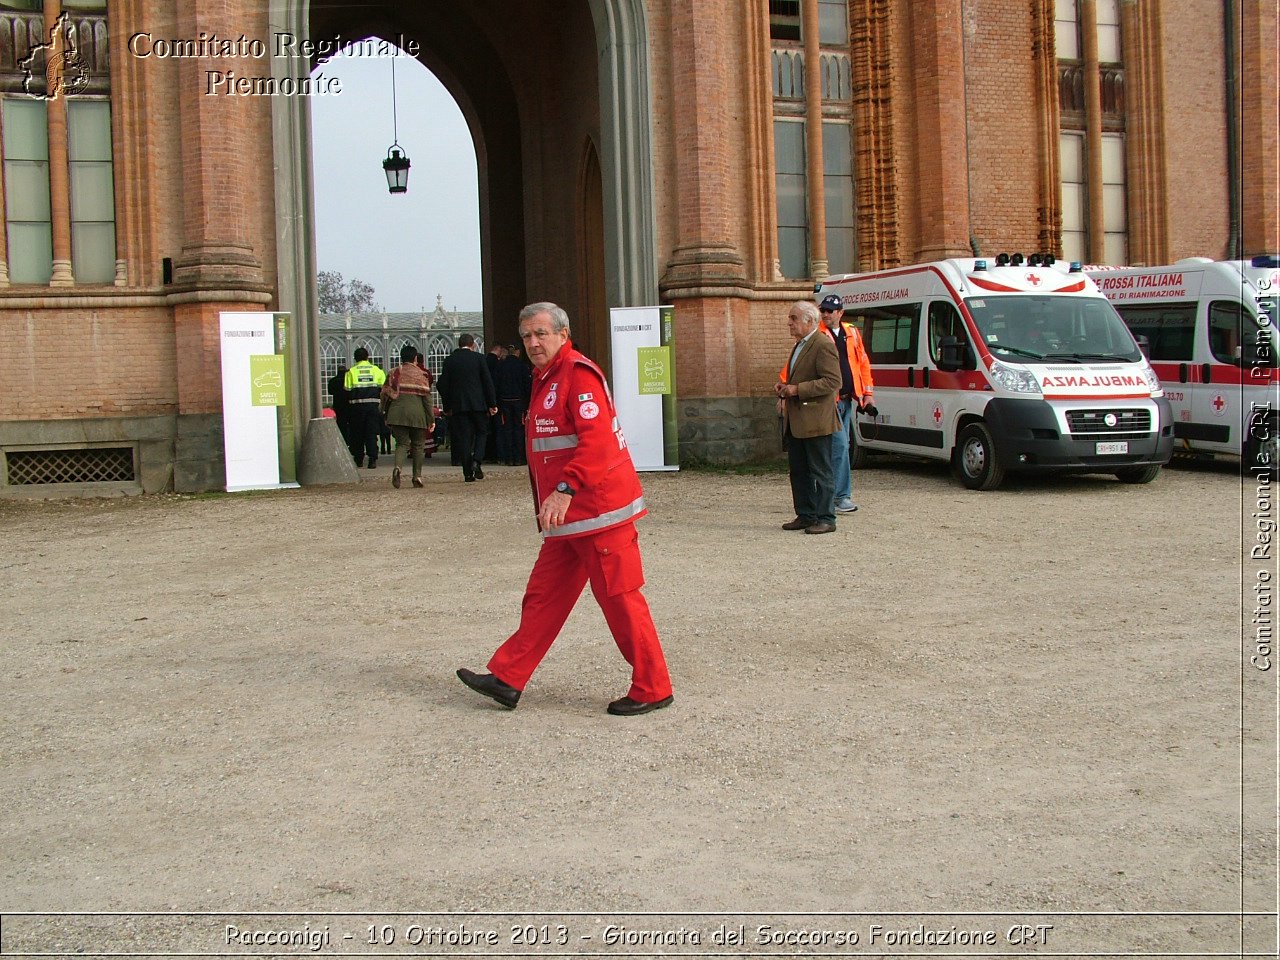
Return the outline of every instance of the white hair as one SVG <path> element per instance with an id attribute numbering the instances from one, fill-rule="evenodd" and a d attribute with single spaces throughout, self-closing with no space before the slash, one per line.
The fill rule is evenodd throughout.
<path id="1" fill-rule="evenodd" d="M 554 332 L 569 331 L 569 320 L 565 311 L 556 304 L 549 302 L 539 302 L 526 305 L 520 312 L 518 318 L 518 324 L 530 319 L 539 314 L 545 313 L 549 315 Z"/>

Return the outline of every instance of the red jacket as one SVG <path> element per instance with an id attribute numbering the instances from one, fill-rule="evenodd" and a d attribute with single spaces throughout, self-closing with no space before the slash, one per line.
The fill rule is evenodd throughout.
<path id="1" fill-rule="evenodd" d="M 567 342 L 547 367 L 535 372 L 526 424 L 526 449 L 536 510 L 562 479 L 576 490 L 563 524 L 549 531 L 543 531 L 544 536 L 569 537 L 586 536 L 633 521 L 647 512 L 639 479 L 631 460 L 602 371 Z"/>

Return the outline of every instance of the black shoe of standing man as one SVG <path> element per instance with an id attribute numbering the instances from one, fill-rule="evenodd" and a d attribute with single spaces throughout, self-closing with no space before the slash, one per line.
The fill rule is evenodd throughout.
<path id="1" fill-rule="evenodd" d="M 485 475 L 483 470 L 481 461 L 477 460 L 474 466 L 474 474 L 476 480 L 483 480 Z"/>
<path id="2" fill-rule="evenodd" d="M 465 668 L 460 668 L 455 672 L 459 679 L 467 686 L 473 690 L 491 698 L 507 709 L 515 709 L 522 693 L 491 674 L 478 674 Z"/>

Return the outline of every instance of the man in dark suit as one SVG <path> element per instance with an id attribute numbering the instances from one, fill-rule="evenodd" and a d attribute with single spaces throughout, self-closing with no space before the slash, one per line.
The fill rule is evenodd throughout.
<path id="1" fill-rule="evenodd" d="M 475 351 L 474 336 L 464 333 L 458 339 L 459 346 L 445 359 L 437 386 L 444 411 L 451 427 L 452 441 L 457 446 L 466 483 L 483 478 L 482 460 L 484 456 L 488 417 L 498 412 L 495 388 L 484 358 Z"/>
<path id="2" fill-rule="evenodd" d="M 495 384 L 501 412 L 498 439 L 499 458 L 507 465 L 524 464 L 524 419 L 528 406 L 532 381 L 531 367 L 521 358 L 519 346 L 511 344 L 506 347 L 506 354 L 499 364 Z"/>
<path id="3" fill-rule="evenodd" d="M 780 382 L 775 386 L 788 454 L 795 518 L 782 526 L 787 530 L 802 530 L 809 535 L 835 532 L 834 483 L 831 436 L 840 429 L 836 400 L 842 383 L 840 362 L 835 345 L 830 338 L 818 332 L 820 318 L 818 308 L 810 301 L 796 301 L 789 310 L 788 326 L 795 343 Z"/>
<path id="4" fill-rule="evenodd" d="M 497 462 L 500 458 L 499 450 L 501 419 L 501 414 L 490 416 L 485 446 L 484 461 L 489 462 Z M 506 355 L 506 349 L 501 343 L 496 343 L 484 355 L 486 366 L 496 389 L 498 382 L 498 373 L 501 364 Z"/>
<path id="5" fill-rule="evenodd" d="M 337 373 L 327 381 L 327 388 L 332 398 L 331 408 L 333 409 L 338 428 L 345 444 L 350 446 L 351 420 L 349 396 L 345 387 L 345 376 L 348 369 L 347 365 L 342 365 L 337 368 Z"/>

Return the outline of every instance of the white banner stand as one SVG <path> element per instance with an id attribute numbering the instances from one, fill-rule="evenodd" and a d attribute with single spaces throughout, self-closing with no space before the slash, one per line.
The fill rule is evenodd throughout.
<path id="1" fill-rule="evenodd" d="M 224 446 L 227 491 L 291 488 L 299 484 L 281 482 L 278 407 L 285 405 L 287 386 L 284 382 L 284 359 L 276 353 L 275 314 L 268 312 L 225 312 L 220 314 L 220 329 Z"/>
<path id="2" fill-rule="evenodd" d="M 675 388 L 673 326 L 673 308 L 669 306 L 611 308 L 611 363 L 613 378 L 612 390 L 619 421 L 637 471 L 671 471 L 679 469 L 675 413 Z"/>

